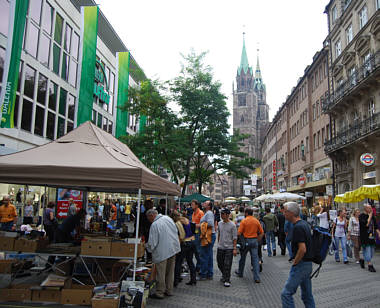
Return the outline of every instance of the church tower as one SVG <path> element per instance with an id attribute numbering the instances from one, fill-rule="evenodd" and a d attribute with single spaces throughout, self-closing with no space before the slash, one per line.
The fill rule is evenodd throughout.
<path id="1" fill-rule="evenodd" d="M 238 130 L 242 134 L 247 134 L 251 136 L 244 141 L 244 145 L 240 150 L 246 153 L 252 158 L 261 159 L 261 141 L 264 136 L 266 127 L 269 120 L 269 108 L 266 102 L 266 88 L 262 78 L 259 62 L 259 58 L 257 54 L 257 63 L 255 73 L 249 65 L 245 43 L 245 39 L 243 35 L 243 45 L 240 63 L 237 71 L 236 80 L 236 88 L 233 84 L 233 130 Z M 247 188 L 244 192 L 244 185 L 249 184 L 249 179 L 243 180 L 233 179 L 232 188 L 233 194 L 237 196 L 247 194 Z M 250 196 L 255 193 L 251 191 Z"/>

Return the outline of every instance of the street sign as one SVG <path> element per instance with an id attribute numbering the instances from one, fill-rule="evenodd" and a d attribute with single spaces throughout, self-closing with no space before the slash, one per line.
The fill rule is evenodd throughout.
<path id="1" fill-rule="evenodd" d="M 374 156 L 372 154 L 368 153 L 365 153 L 361 155 L 360 159 L 361 163 L 365 166 L 369 166 L 373 165 L 373 164 L 375 160 Z"/>

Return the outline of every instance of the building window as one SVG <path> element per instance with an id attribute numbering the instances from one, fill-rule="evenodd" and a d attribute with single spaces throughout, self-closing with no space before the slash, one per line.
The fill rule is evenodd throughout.
<path id="1" fill-rule="evenodd" d="M 318 100 L 316 103 L 316 117 L 319 117 L 320 115 L 320 104 Z"/>
<path id="2" fill-rule="evenodd" d="M 369 100 L 368 107 L 368 116 L 371 117 L 375 114 L 375 104 L 373 100 L 371 100 L 370 102 Z"/>
<path id="3" fill-rule="evenodd" d="M 336 23 L 334 22 L 336 21 L 338 17 L 338 13 L 337 8 L 335 5 L 332 9 L 332 23 Z"/>
<path id="4" fill-rule="evenodd" d="M 4 70 L 5 60 L 6 52 L 4 48 L 0 47 L 0 80 L 2 80 Z"/>
<path id="5" fill-rule="evenodd" d="M 328 123 L 326 126 L 326 140 L 329 140 L 330 138 L 330 126 Z"/>
<path id="6" fill-rule="evenodd" d="M 246 106 L 246 96 L 244 95 L 238 95 L 238 106 Z"/>
<path id="7" fill-rule="evenodd" d="M 313 120 L 316 120 L 316 107 L 314 103 L 312 107 L 313 109 Z"/>
<path id="8" fill-rule="evenodd" d="M 33 109 L 33 102 L 28 100 L 24 98 L 23 101 L 22 108 L 21 127 L 22 129 L 30 132 L 31 130 L 32 119 Z"/>
<path id="9" fill-rule="evenodd" d="M 36 134 L 43 137 L 44 133 L 44 125 L 45 109 L 41 107 L 38 105 L 36 105 L 35 123 L 34 130 L 34 134 Z"/>
<path id="10" fill-rule="evenodd" d="M 380 8 L 380 0 L 375 0 L 376 11 L 377 10 Z"/>
<path id="11" fill-rule="evenodd" d="M 8 0 L 0 0 L 0 34 L 1 32 L 4 36 L 8 36 L 9 16 L 10 4 Z"/>
<path id="12" fill-rule="evenodd" d="M 45 102 L 47 90 L 47 77 L 46 77 L 40 73 L 38 79 L 37 98 L 37 102 L 45 106 Z"/>
<path id="13" fill-rule="evenodd" d="M 359 28 L 362 29 L 366 24 L 368 20 L 367 10 L 367 6 L 365 4 L 362 9 L 359 12 Z"/>
<path id="14" fill-rule="evenodd" d="M 242 123 L 244 123 L 244 116 L 242 114 L 240 121 Z"/>
<path id="15" fill-rule="evenodd" d="M 24 95 L 28 96 L 29 98 L 33 99 L 34 95 L 35 78 L 36 72 L 34 69 L 27 65 L 25 69 L 25 73 L 24 90 Z"/>
<path id="16" fill-rule="evenodd" d="M 307 154 L 309 151 L 309 138 L 307 135 L 306 140 L 305 144 L 306 142 L 305 151 Z"/>
<path id="17" fill-rule="evenodd" d="M 335 44 L 335 58 L 338 58 L 341 53 L 341 42 L 339 39 Z"/>
<path id="18" fill-rule="evenodd" d="M 313 140 L 314 150 L 315 152 L 317 148 L 317 138 L 316 140 L 317 137 L 315 133 L 313 136 Z"/>
<path id="19" fill-rule="evenodd" d="M 353 37 L 353 33 L 352 24 L 351 24 L 347 27 L 346 32 L 346 41 L 347 45 L 352 41 Z"/>
<path id="20" fill-rule="evenodd" d="M 32 22 L 29 22 L 27 28 L 27 33 L 25 43 L 25 51 L 29 54 L 35 58 L 37 58 L 37 50 L 38 42 L 39 30 L 36 25 Z"/>

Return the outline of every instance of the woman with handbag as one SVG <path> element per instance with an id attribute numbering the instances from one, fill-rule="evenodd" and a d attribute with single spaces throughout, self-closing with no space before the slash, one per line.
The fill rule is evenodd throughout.
<path id="1" fill-rule="evenodd" d="M 335 258 L 336 262 L 340 262 L 339 249 L 339 243 L 341 244 L 344 264 L 348 264 L 347 252 L 346 245 L 347 245 L 346 232 L 347 223 L 346 216 L 346 212 L 342 209 L 338 210 L 338 216 L 334 221 L 332 229 L 332 233 L 334 236 L 335 243 L 336 247 L 335 254 Z"/>
<path id="2" fill-rule="evenodd" d="M 354 256 L 356 261 L 356 265 L 360 263 L 360 228 L 359 219 L 360 211 L 357 207 L 353 212 L 352 217 L 350 217 L 348 228 L 348 234 L 347 239 L 352 241 L 354 249 Z"/>

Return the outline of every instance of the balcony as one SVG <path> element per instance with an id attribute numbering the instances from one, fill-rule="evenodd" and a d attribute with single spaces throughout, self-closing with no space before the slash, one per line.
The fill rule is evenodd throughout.
<path id="1" fill-rule="evenodd" d="M 330 111 L 346 96 L 353 93 L 352 92 L 361 85 L 364 84 L 365 80 L 369 78 L 377 69 L 380 65 L 380 52 L 378 52 L 371 56 L 359 69 L 352 73 L 350 77 L 342 82 L 340 84 L 336 89 L 322 104 L 322 108 L 324 112 Z"/>
<path id="2" fill-rule="evenodd" d="M 332 139 L 325 142 L 325 153 L 328 154 L 335 151 L 340 148 L 344 147 L 362 138 L 372 134 L 376 132 L 376 131 L 380 129 L 380 112 L 374 114 L 370 117 L 356 124 L 351 126 L 347 129 L 340 132 L 334 137 Z"/>

